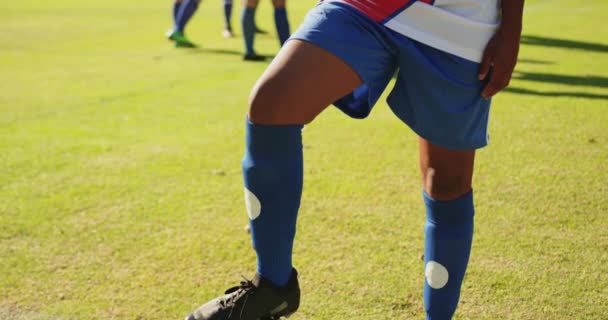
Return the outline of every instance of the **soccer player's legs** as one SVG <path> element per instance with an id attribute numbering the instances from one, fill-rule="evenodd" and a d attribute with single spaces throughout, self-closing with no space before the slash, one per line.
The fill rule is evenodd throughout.
<path id="1" fill-rule="evenodd" d="M 233 36 L 231 21 L 232 12 L 233 4 L 232 0 L 223 0 L 224 23 L 224 29 L 222 33 L 222 35 L 226 38 L 234 37 Z"/>
<path id="2" fill-rule="evenodd" d="M 174 19 L 174 25 L 173 29 L 167 32 L 168 39 L 174 41 L 176 47 L 184 47 L 189 48 L 196 47 L 196 45 L 185 37 L 185 27 L 198 8 L 200 0 L 177 0 L 174 5 L 173 11 Z"/>
<path id="3" fill-rule="evenodd" d="M 379 88 L 394 71 L 393 56 L 386 52 L 386 44 L 381 42 L 378 35 L 369 31 L 375 23 L 367 18 L 363 19 L 350 8 L 331 5 L 321 5 L 310 11 L 300 28 L 285 45 L 255 85 L 250 98 L 249 120 L 247 124 L 247 150 L 243 165 L 248 207 L 250 211 L 252 237 L 258 258 L 258 273 L 278 285 L 285 284 L 291 271 L 291 246 L 301 191 L 302 172 L 301 127 L 310 122 L 330 104 L 349 94 L 364 83 L 370 88 Z M 370 99 L 364 97 L 369 104 Z"/>
<path id="4" fill-rule="evenodd" d="M 243 170 L 247 206 L 250 219 L 251 234 L 258 261 L 257 272 L 278 286 L 283 286 L 288 280 L 292 270 L 291 253 L 296 221 L 302 189 L 302 143 L 301 130 L 303 125 L 309 123 L 332 102 L 352 91 L 361 83 L 361 79 L 353 69 L 337 57 L 316 45 L 298 40 L 289 41 L 262 76 L 252 91 L 248 119 L 246 126 L 246 153 L 243 163 Z"/>
<path id="5" fill-rule="evenodd" d="M 332 40 L 344 32 L 356 33 L 361 30 L 345 30 L 339 26 L 351 18 L 339 20 L 317 20 L 309 16 L 294 39 L 288 41 L 256 84 L 251 94 L 249 111 L 246 123 L 246 150 L 242 165 L 245 188 L 245 201 L 250 223 L 252 239 L 257 258 L 257 271 L 253 281 L 249 282 L 223 296 L 206 303 L 188 316 L 187 320 L 227 320 L 231 319 L 254 320 L 279 317 L 295 312 L 299 305 L 299 291 L 296 272 L 292 265 L 292 250 L 298 211 L 301 197 L 303 181 L 302 127 L 311 121 L 330 104 L 353 91 L 367 79 L 383 78 L 385 74 L 394 73 L 394 64 L 389 63 L 383 71 L 382 54 L 386 49 L 372 37 L 338 43 Z M 377 48 L 378 54 L 355 49 L 358 45 L 362 48 Z M 317 30 L 319 33 L 310 33 L 306 30 Z M 378 85 L 366 82 L 371 88 Z M 368 29 L 365 25 L 359 29 Z M 373 75 L 380 72 L 381 76 Z"/>
<path id="6" fill-rule="evenodd" d="M 183 0 L 178 12 L 176 24 L 175 29 L 180 32 L 184 33 L 186 25 L 197 10 L 199 5 L 200 0 Z"/>
<path id="7" fill-rule="evenodd" d="M 279 41 L 281 46 L 286 42 L 290 35 L 290 28 L 287 15 L 286 8 L 286 0 L 272 0 L 274 8 L 274 16 L 275 24 Z"/>
<path id="8" fill-rule="evenodd" d="M 172 11 L 173 22 L 173 26 L 165 33 L 165 36 L 170 40 L 175 42 L 174 38 L 177 31 L 176 28 L 179 14 L 181 6 L 182 6 L 183 0 L 175 0 L 173 4 Z"/>
<path id="9" fill-rule="evenodd" d="M 175 0 L 174 3 L 172 13 L 173 11 L 173 15 L 174 23 L 176 23 L 180 7 L 183 1 L 181 0 Z"/>
<path id="10" fill-rule="evenodd" d="M 257 54 L 254 49 L 255 31 L 255 12 L 258 4 L 258 0 L 243 0 L 243 7 L 242 11 L 241 18 L 242 31 L 244 40 L 245 48 L 244 60 L 255 61 L 260 61 L 265 59 L 264 57 Z"/>
<path id="11" fill-rule="evenodd" d="M 475 149 L 485 146 L 487 142 L 487 126 L 490 101 L 483 99 L 480 94 L 484 84 L 477 77 L 478 64 L 432 48 L 397 34 L 393 34 L 400 51 L 400 71 L 395 87 L 389 96 L 389 104 L 394 112 L 420 136 L 420 165 L 424 188 L 423 197 L 426 209 L 425 241 L 424 298 L 427 319 L 438 320 L 450 319 L 456 310 L 472 244 L 474 210 L 471 184 L 473 172 Z"/>
<path id="12" fill-rule="evenodd" d="M 475 150 L 452 150 L 433 144 L 421 137 L 420 142 L 420 164 L 424 187 L 423 196 L 426 209 L 425 241 L 424 262 L 424 303 L 428 320 L 448 320 L 452 318 L 458 304 L 462 282 L 466 271 L 472 243 L 474 215 L 473 196 L 471 185 Z"/>
<path id="13" fill-rule="evenodd" d="M 249 61 L 262 61 L 266 59 L 266 57 L 257 54 L 254 49 L 254 45 L 255 35 L 259 33 L 264 35 L 266 32 L 258 28 L 255 19 L 257 8 L 259 1 L 257 0 L 243 0 L 243 7 L 241 15 L 241 23 L 245 48 L 244 60 Z M 284 25 L 287 25 L 287 29 L 289 24 L 285 23 Z M 285 17 L 286 20 L 286 14 Z"/>

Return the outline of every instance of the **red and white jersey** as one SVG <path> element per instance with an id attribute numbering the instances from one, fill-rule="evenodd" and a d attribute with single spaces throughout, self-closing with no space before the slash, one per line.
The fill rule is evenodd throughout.
<path id="1" fill-rule="evenodd" d="M 399 33 L 418 41 L 469 60 L 479 62 L 487 43 L 494 34 L 500 23 L 500 0 L 324 0 L 344 3 L 354 7 L 372 19 Z"/>

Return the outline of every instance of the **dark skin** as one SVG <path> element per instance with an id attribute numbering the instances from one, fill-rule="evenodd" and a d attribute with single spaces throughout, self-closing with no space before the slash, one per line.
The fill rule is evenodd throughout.
<path id="1" fill-rule="evenodd" d="M 420 138 L 419 148 L 420 170 L 425 191 L 435 199 L 440 200 L 450 200 L 458 198 L 472 190 L 472 182 L 474 167 L 475 150 L 454 151 L 431 143 L 424 139 Z M 519 48 L 522 23 L 524 0 L 503 0 L 502 4 L 502 22 L 500 28 L 486 46 L 480 66 L 479 73 L 479 80 L 485 80 L 490 75 L 487 83 L 481 94 L 484 98 L 489 99 L 508 85 L 516 64 Z"/>
<path id="2" fill-rule="evenodd" d="M 256 124 L 285 125 L 308 124 L 334 101 L 357 88 L 362 82 L 357 73 L 336 56 L 312 44 L 297 40 L 288 41 L 256 84 L 250 96 L 249 119 Z M 445 201 L 455 199 L 471 191 L 475 154 L 475 150 L 451 150 L 420 138 L 419 143 L 420 168 L 424 190 L 434 199 Z M 487 45 L 479 68 L 479 80 L 485 80 L 493 69 L 481 94 L 485 98 L 490 98 L 509 84 L 517 59 L 521 31 L 524 0 L 503 0 L 502 5 L 502 22 L 499 29 Z"/>
<path id="3" fill-rule="evenodd" d="M 509 0 L 501 2 L 503 22 L 494 36 L 487 45 L 480 65 L 479 76 L 479 80 L 485 80 L 492 68 L 490 77 L 487 84 L 482 93 L 482 96 L 487 99 L 493 96 L 504 88 L 508 86 L 517 61 L 520 39 L 522 28 L 522 20 L 524 0 Z"/>

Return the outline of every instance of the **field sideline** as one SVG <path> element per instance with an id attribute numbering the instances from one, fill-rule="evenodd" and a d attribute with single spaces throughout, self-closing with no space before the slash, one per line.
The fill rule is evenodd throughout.
<path id="1" fill-rule="evenodd" d="M 222 39 L 221 0 L 204 0 L 187 31 L 201 49 L 175 49 L 163 37 L 170 24 L 170 1 L 67 0 L 45 1 L 12 1 L 0 11 L 0 320 L 126 319 L 131 320 L 182 319 L 193 308 L 238 283 L 241 275 L 252 276 L 255 259 L 247 232 L 240 167 L 243 152 L 244 120 L 249 90 L 268 63 L 242 63 L 242 38 Z M 608 320 L 608 27 L 605 23 L 608 1 L 527 0 L 519 64 L 509 88 L 494 100 L 490 123 L 491 145 L 478 153 L 474 186 L 476 193 L 476 229 L 470 265 L 456 319 Z M 366 121 L 351 120 L 332 107 L 305 129 L 305 185 L 294 258 L 301 275 L 303 299 L 300 311 L 290 319 L 423 319 L 422 293 L 423 212 L 415 135 L 392 114 L 383 99 Z M 273 55 L 278 49 L 269 1 L 261 1 L 257 22 L 271 33 L 255 39 L 259 53 Z M 316 0 L 289 1 L 292 30 Z M 233 25 L 239 27 L 240 5 L 235 6 Z"/>

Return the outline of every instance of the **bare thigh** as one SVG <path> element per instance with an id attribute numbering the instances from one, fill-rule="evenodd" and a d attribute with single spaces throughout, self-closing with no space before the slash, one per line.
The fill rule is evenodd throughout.
<path id="1" fill-rule="evenodd" d="M 257 7 L 258 3 L 258 0 L 243 0 L 242 2 L 245 7 L 249 8 L 253 8 Z"/>
<path id="2" fill-rule="evenodd" d="M 356 89 L 362 82 L 358 74 L 348 65 L 339 58 L 325 50 L 313 44 L 298 40 L 291 40 L 286 43 L 279 53 L 260 78 L 251 92 L 249 103 L 249 120 L 257 124 L 284 125 L 291 125 L 306 124 L 310 122 L 328 106 L 335 101 Z"/>
<path id="3" fill-rule="evenodd" d="M 284 8 L 286 5 L 286 0 L 272 0 L 272 3 L 275 8 Z"/>
<path id="4" fill-rule="evenodd" d="M 474 165 L 475 150 L 450 150 L 434 144 L 420 137 L 419 147 L 420 165 L 424 189 L 432 198 L 443 201 L 455 199 L 471 191 Z"/>

